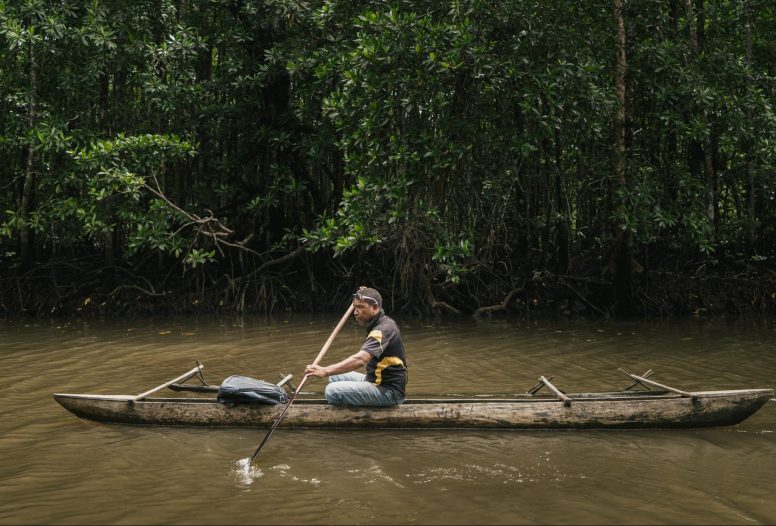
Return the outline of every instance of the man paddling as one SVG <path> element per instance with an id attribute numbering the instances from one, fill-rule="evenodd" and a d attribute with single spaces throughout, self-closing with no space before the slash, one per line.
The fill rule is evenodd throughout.
<path id="1" fill-rule="evenodd" d="M 358 324 L 367 328 L 367 337 L 358 352 L 339 362 L 325 367 L 313 364 L 306 367 L 304 374 L 321 378 L 330 378 L 325 393 L 328 403 L 336 405 L 365 406 L 387 406 L 398 405 L 404 401 L 407 378 L 407 364 L 405 352 L 399 328 L 394 320 L 385 314 L 382 308 L 382 298 L 378 291 L 372 288 L 360 287 L 357 293 L 353 295 L 354 316 Z M 366 374 L 356 371 L 366 365 Z"/>

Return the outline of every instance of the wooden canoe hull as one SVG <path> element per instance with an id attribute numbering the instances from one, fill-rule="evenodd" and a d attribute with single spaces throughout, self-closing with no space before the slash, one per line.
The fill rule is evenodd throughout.
<path id="1" fill-rule="evenodd" d="M 762 407 L 774 394 L 772 389 L 739 390 L 695 392 L 691 398 L 669 393 L 631 393 L 572 394 L 570 405 L 549 397 L 524 396 L 511 399 L 437 399 L 407 400 L 403 405 L 387 408 L 341 407 L 329 405 L 323 400 L 297 399 L 287 412 L 281 425 L 285 428 L 415 428 L 424 429 L 447 428 L 502 429 L 602 429 L 695 428 L 738 424 Z M 151 398 L 133 402 L 130 396 L 69 394 L 55 394 L 54 398 L 69 411 L 82 418 L 103 422 L 147 425 L 236 426 L 269 427 L 283 406 L 253 405 L 226 405 L 209 398 Z"/>

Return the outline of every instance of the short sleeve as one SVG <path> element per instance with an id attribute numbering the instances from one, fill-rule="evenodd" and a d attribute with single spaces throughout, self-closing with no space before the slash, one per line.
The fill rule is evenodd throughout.
<path id="1" fill-rule="evenodd" d="M 383 345 L 384 335 L 382 331 L 378 329 L 371 330 L 361 348 L 362 351 L 366 351 L 371 355 L 377 358 L 383 353 Z"/>

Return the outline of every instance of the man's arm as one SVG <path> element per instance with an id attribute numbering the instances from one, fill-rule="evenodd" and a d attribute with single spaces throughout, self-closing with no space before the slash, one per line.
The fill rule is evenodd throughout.
<path id="1" fill-rule="evenodd" d="M 366 351 L 361 350 L 345 359 L 337 363 L 324 367 L 317 365 L 306 365 L 305 374 L 308 375 L 323 378 L 333 375 L 342 374 L 349 372 L 354 371 L 363 367 L 368 363 L 372 356 Z"/>

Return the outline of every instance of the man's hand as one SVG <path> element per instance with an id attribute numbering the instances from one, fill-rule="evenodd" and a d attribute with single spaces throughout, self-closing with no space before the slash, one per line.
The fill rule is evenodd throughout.
<path id="1" fill-rule="evenodd" d="M 342 374 L 353 371 L 365 366 L 372 357 L 367 351 L 359 350 L 358 352 L 342 361 L 325 367 L 317 365 L 307 365 L 305 371 L 305 375 L 313 376 L 321 378 L 325 378 L 329 376 Z"/>
<path id="2" fill-rule="evenodd" d="M 325 378 L 329 376 L 329 374 L 325 367 L 310 364 L 306 366 L 305 371 L 305 375 L 313 376 L 321 378 Z"/>

